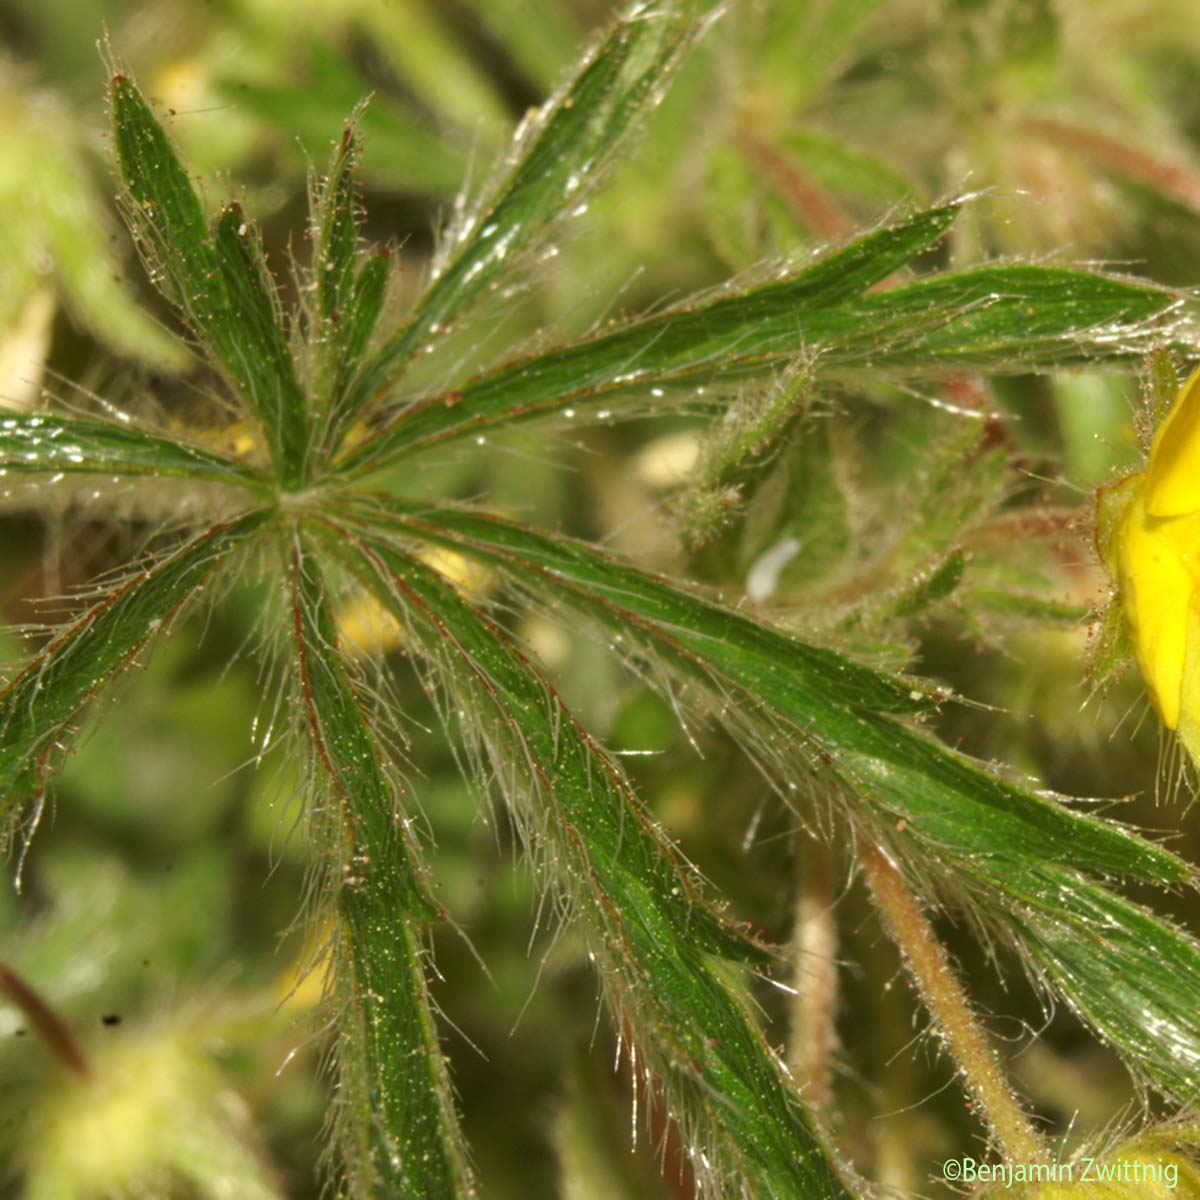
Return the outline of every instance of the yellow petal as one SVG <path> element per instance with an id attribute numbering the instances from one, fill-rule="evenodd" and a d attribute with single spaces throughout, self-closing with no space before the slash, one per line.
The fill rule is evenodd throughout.
<path id="1" fill-rule="evenodd" d="M 1183 386 L 1153 440 L 1148 471 L 1149 482 L 1146 500 L 1147 513 L 1154 517 L 1172 517 L 1200 510 L 1200 368 L 1196 368 Z"/>
<path id="2" fill-rule="evenodd" d="M 1118 534 L 1117 556 L 1122 607 L 1131 630 L 1138 662 L 1151 698 L 1165 725 L 1174 730 L 1179 723 L 1190 629 L 1199 625 L 1194 609 L 1196 586 L 1193 546 L 1200 533 L 1200 520 L 1195 517 L 1161 520 L 1147 514 L 1148 486 L 1143 483 L 1132 497 Z"/>
<path id="3" fill-rule="evenodd" d="M 1191 608 L 1189 631 L 1183 674 L 1179 723 L 1177 733 L 1194 765 L 1200 765 L 1200 610 L 1193 604 Z"/>

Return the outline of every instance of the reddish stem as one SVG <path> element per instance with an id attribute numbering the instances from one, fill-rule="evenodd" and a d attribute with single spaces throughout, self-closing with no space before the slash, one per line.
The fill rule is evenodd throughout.
<path id="1" fill-rule="evenodd" d="M 1055 118 L 1035 118 L 1023 123 L 1028 131 L 1057 146 L 1076 151 L 1101 166 L 1161 192 L 1194 211 L 1200 211 L 1200 173 L 1186 166 L 1165 161 L 1107 134 L 1077 126 Z"/>
<path id="2" fill-rule="evenodd" d="M 61 1061 L 79 1077 L 89 1077 L 91 1068 L 75 1036 L 63 1020 L 36 991 L 11 968 L 0 961 L 0 992 L 7 993 L 12 1002 L 20 1008 L 32 1026 Z"/>

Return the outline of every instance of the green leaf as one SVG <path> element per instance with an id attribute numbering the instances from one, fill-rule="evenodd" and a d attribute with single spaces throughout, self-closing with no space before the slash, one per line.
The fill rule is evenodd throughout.
<path id="1" fill-rule="evenodd" d="M 512 260 L 546 230 L 551 222 L 580 204 L 625 137 L 653 107 L 695 27 L 681 15 L 678 0 L 639 0 L 619 19 L 573 80 L 548 102 L 518 138 L 514 164 L 506 180 L 454 238 L 431 284 L 406 326 L 391 338 L 366 366 L 339 418 L 338 429 L 346 429 L 355 416 L 397 377 L 407 362 L 510 268 Z"/>
<path id="2" fill-rule="evenodd" d="M 1200 1096 L 1200 1021 L 1195 1000 L 1200 991 L 1200 943 L 1167 921 L 1071 871 L 1012 860 L 1000 871 L 979 872 L 991 881 L 990 903 L 980 911 L 994 911 L 997 898 L 1008 908 L 1004 919 L 996 922 L 1001 932 L 1018 946 L 1100 1037 L 1118 1049 L 1133 1070 L 1182 1103 L 1194 1104 Z M 979 892 L 980 880 L 962 874 L 962 883 L 969 892 Z"/>
<path id="3" fill-rule="evenodd" d="M 905 425 L 905 432 L 919 452 L 896 478 L 893 503 L 904 511 L 902 532 L 890 554 L 898 574 L 907 572 L 909 564 L 922 562 L 959 544 L 965 534 L 998 510 L 1012 487 L 1010 451 L 988 444 L 986 423 L 976 419 L 927 420 L 934 410 L 911 413 L 913 420 Z"/>
<path id="4" fill-rule="evenodd" d="M 1090 606 L 1059 601 L 1040 595 L 1034 595 L 996 587 L 984 587 L 975 585 L 968 588 L 970 608 L 1008 616 L 1078 628 L 1086 623 L 1095 610 Z"/>
<path id="5" fill-rule="evenodd" d="M 356 129 L 362 105 L 343 129 L 326 176 L 312 198 L 313 271 L 315 276 L 316 308 L 310 340 L 317 348 L 317 402 L 321 411 L 327 411 L 337 395 L 347 366 L 350 339 L 361 340 L 356 302 L 358 290 L 355 269 L 358 253 L 359 217 L 355 173 L 360 150 Z M 366 331 L 368 338 L 373 321 Z"/>
<path id="6" fill-rule="evenodd" d="M 364 106 L 360 105 L 338 144 L 327 177 L 313 200 L 314 215 L 313 230 L 317 304 L 312 340 L 318 345 L 317 396 L 320 411 L 326 415 L 340 404 L 346 387 L 366 350 L 383 307 L 387 289 L 390 257 L 386 251 L 371 256 L 356 274 L 359 224 L 355 177 L 358 158 L 358 143 L 355 131 Z M 325 450 L 335 433 L 327 420 L 322 436 Z"/>
<path id="7" fill-rule="evenodd" d="M 43 788 L 49 759 L 80 708 L 115 674 L 133 663 L 141 648 L 166 626 L 184 602 L 195 598 L 216 567 L 263 525 L 266 514 L 255 512 L 210 529 L 113 590 L 57 636 L 0 690 L 0 821 L 8 817 L 21 793 Z"/>
<path id="8" fill-rule="evenodd" d="M 608 995 L 639 1043 L 637 1054 L 665 1084 L 670 1110 L 681 1123 L 696 1169 L 718 1193 L 728 1188 L 753 1197 L 848 1197 L 836 1168 L 792 1086 L 710 956 L 746 948 L 710 911 L 634 799 L 618 765 L 597 746 L 548 684 L 497 625 L 475 611 L 436 573 L 377 536 L 356 545 L 344 534 L 337 544 L 352 569 L 404 623 L 445 676 L 472 735 L 485 745 L 518 824 L 550 872 L 560 905 L 577 910 L 589 926 L 588 939 Z"/>
<path id="9" fill-rule="evenodd" d="M 1112 822 L 1077 813 L 1054 798 L 1022 788 L 912 729 L 878 717 L 859 714 L 855 720 L 834 720 L 824 740 L 834 773 L 876 812 L 892 823 L 899 822 L 927 851 L 968 863 L 981 864 L 991 858 L 1022 855 L 1033 861 L 1074 865 L 1103 874 L 1127 876 L 1163 884 L 1178 883 L 1187 877 L 1188 867 L 1173 854 Z"/>
<path id="10" fill-rule="evenodd" d="M 820 335 L 831 342 L 830 351 L 835 362 L 861 363 L 881 369 L 917 368 L 923 371 L 949 366 L 1004 372 L 1067 366 L 1104 359 L 1135 357 L 1160 344 L 1168 330 L 1163 319 L 1181 303 L 1179 297 L 1167 290 L 1093 272 L 1015 264 L 932 277 L 862 298 L 833 316 L 828 331 Z"/>
<path id="11" fill-rule="evenodd" d="M 421 873 L 419 854 L 398 806 L 397 790 L 380 761 L 376 737 L 368 726 L 340 655 L 330 600 L 315 562 L 297 537 L 290 553 L 297 674 L 313 751 L 333 795 L 324 833 L 334 848 L 335 860 L 324 868 L 336 901 L 339 926 L 333 956 L 339 1012 L 337 1133 L 354 1197 L 389 1200 L 447 1200 L 473 1192 L 425 977 L 422 925 L 441 916 Z"/>
<path id="12" fill-rule="evenodd" d="M 1087 817 L 988 772 L 887 713 L 917 710 L 929 702 L 927 693 L 697 597 L 582 544 L 468 510 L 423 506 L 380 497 L 359 516 L 379 528 L 391 524 L 494 564 L 528 585 L 570 603 L 604 626 L 630 636 L 687 675 L 701 679 L 722 703 L 787 747 L 771 753 L 837 779 L 873 813 L 891 822 L 903 821 L 912 836 L 937 853 L 967 862 L 983 862 L 1002 853 L 1171 884 L 1186 877 L 1187 867 L 1173 855 L 1109 822 Z"/>
<path id="13" fill-rule="evenodd" d="M 438 541 L 560 590 L 562 597 L 590 605 L 603 620 L 606 615 L 637 630 L 660 631 L 682 650 L 728 666 L 728 670 L 796 711 L 826 709 L 830 704 L 882 712 L 917 712 L 933 706 L 928 690 L 859 665 L 828 649 L 811 645 L 738 612 L 685 591 L 670 582 L 612 558 L 581 543 L 466 509 L 425 505 L 381 496 L 355 510 L 359 519 L 374 523 L 402 525 L 416 537 Z"/>
<path id="14" fill-rule="evenodd" d="M 755 502 L 749 506 L 740 539 L 735 532 L 732 549 L 736 552 L 737 571 L 753 599 L 763 600 L 776 594 L 792 597 L 802 588 L 821 587 L 846 556 L 852 544 L 851 513 L 837 446 L 829 436 L 828 422 L 814 421 L 793 436 L 773 472 L 760 467 L 756 475 L 751 473 L 751 462 L 744 463 L 745 480 L 740 489 L 755 492 Z"/>
<path id="15" fill-rule="evenodd" d="M 355 172 L 359 151 L 356 129 L 357 112 L 343 130 L 325 179 L 314 202 L 313 254 L 317 285 L 318 312 L 323 321 L 330 322 L 335 330 L 339 324 L 338 313 L 349 308 L 358 236 L 358 201 L 355 189 Z"/>
<path id="16" fill-rule="evenodd" d="M 221 357 L 244 381 L 247 397 L 264 427 L 274 451 L 277 465 L 285 483 L 297 483 L 303 476 L 308 451 L 306 402 L 296 381 L 292 357 L 276 294 L 255 229 L 246 219 L 239 204 L 231 203 L 224 208 L 214 226 L 213 245 L 227 297 L 227 309 L 219 316 L 220 338 L 229 342 L 228 351 Z"/>
<path id="17" fill-rule="evenodd" d="M 161 281 L 174 287 L 176 302 L 186 309 L 192 288 L 206 289 L 209 285 L 200 272 L 213 263 L 201 202 L 165 134 L 131 79 L 118 75 L 111 80 L 114 132 L 122 175 L 133 204 L 144 212 L 144 225 L 136 231 L 146 234 L 152 252 L 163 255 L 162 265 L 170 279 Z"/>
<path id="18" fill-rule="evenodd" d="M 731 405 L 722 421 L 715 423 L 700 454 L 699 467 L 674 506 L 688 548 L 696 552 L 720 537 L 720 557 L 743 559 L 753 554 L 744 548 L 747 503 L 767 486 L 772 460 L 795 433 L 809 407 L 812 398 L 811 373 L 802 367 L 785 373 L 779 382 L 766 390 L 759 389 Z M 825 477 L 833 473 L 825 443 L 815 453 L 826 452 L 821 463 Z M 715 555 L 711 549 L 706 557 L 710 562 Z"/>
<path id="19" fill-rule="evenodd" d="M 355 280 L 350 307 L 350 317 L 347 323 L 342 373 L 347 376 L 357 367 L 369 344 L 385 302 L 390 268 L 390 254 L 385 251 L 378 251 L 362 266 Z"/>
<path id="20" fill-rule="evenodd" d="M 1003 933 L 1018 942 L 1088 1022 L 1161 1086 L 1183 1100 L 1195 1099 L 1200 1037 L 1193 1000 L 1200 981 L 1200 947 L 1173 927 L 1081 876 L 1077 868 L 1170 884 L 1188 878 L 1188 867 L 1172 855 L 1115 824 L 1080 814 L 986 771 L 905 724 L 812 686 L 782 687 L 759 667 L 741 635 L 739 614 L 727 613 L 724 638 L 705 646 L 690 634 L 705 627 L 705 603 L 577 544 L 461 510 L 440 510 L 398 522 L 416 534 L 476 555 L 642 643 L 679 669 L 710 684 L 720 699 L 768 732 L 779 718 L 783 736 L 804 738 L 810 767 L 838 779 L 849 797 L 867 806 L 862 815 L 886 828 L 901 855 L 926 874 L 936 862 L 936 879 L 955 879 L 969 895 L 986 888 L 991 902 L 975 905 L 981 913 L 1007 912 Z M 806 671 L 803 657 L 787 659 L 793 672 Z M 395 515 L 401 506 L 381 501 Z"/>
<path id="21" fill-rule="evenodd" d="M 151 262 L 152 274 L 167 295 L 184 313 L 232 384 L 236 395 L 259 422 L 271 447 L 279 475 L 285 483 L 295 484 L 302 478 L 307 444 L 305 402 L 294 375 L 291 357 L 272 284 L 256 236 L 236 204 L 226 207 L 210 233 L 196 192 L 163 131 L 132 81 L 118 74 L 112 82 L 114 132 L 123 178 L 129 195 L 128 218 Z"/>
<path id="22" fill-rule="evenodd" d="M 642 320 L 624 328 L 484 373 L 459 390 L 402 406 L 382 415 L 383 431 L 348 455 L 346 466 L 356 468 L 483 427 L 622 394 L 644 395 L 653 385 L 684 384 L 695 386 L 716 378 L 770 371 L 803 352 L 820 349 L 808 326 L 827 325 L 837 306 L 884 279 L 938 240 L 955 220 L 958 204 L 928 210 L 863 236 L 784 281 Z"/>
<path id="23" fill-rule="evenodd" d="M 923 613 L 943 600 L 956 590 L 961 582 L 966 569 L 966 557 L 961 550 L 953 550 L 939 562 L 935 562 L 916 576 L 911 582 L 888 606 L 892 617 L 901 619 Z M 977 596 L 977 590 L 971 594 Z"/>
<path id="24" fill-rule="evenodd" d="M 1167 315 L 1179 302 L 1170 292 L 1092 273 L 1026 266 L 997 267 L 934 278 L 851 299 L 846 295 L 875 283 L 868 261 L 855 273 L 853 258 L 871 255 L 871 239 L 881 239 L 885 249 L 893 232 L 914 232 L 902 226 L 870 235 L 796 278 L 689 309 L 675 310 L 619 330 L 484 373 L 459 389 L 402 406 L 382 416 L 383 429 L 345 457 L 348 470 L 371 469 L 412 450 L 500 424 L 626 396 L 643 397 L 669 387 L 690 389 L 775 371 L 801 355 L 812 357 L 816 371 L 831 374 L 852 370 L 915 376 L 959 366 L 1008 372 L 1059 367 L 1100 359 L 1128 358 L 1163 340 Z M 849 256 L 847 276 L 838 269 L 842 256 Z M 952 207 L 921 215 L 953 215 Z"/>
<path id="25" fill-rule="evenodd" d="M 261 485 L 263 479 L 251 468 L 185 442 L 161 437 L 131 425 L 53 414 L 12 414 L 0 415 L 0 473 L 97 473 L 109 475 L 142 475 L 183 478 L 250 486 Z"/>

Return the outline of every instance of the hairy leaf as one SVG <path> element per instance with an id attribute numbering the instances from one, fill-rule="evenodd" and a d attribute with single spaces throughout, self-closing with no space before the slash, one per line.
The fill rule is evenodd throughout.
<path id="1" fill-rule="evenodd" d="M 315 214 L 313 229 L 316 303 L 313 338 L 318 351 L 316 399 L 320 412 L 326 416 L 338 404 L 367 347 L 383 307 L 387 287 L 389 260 L 387 252 L 373 254 L 357 272 L 359 224 L 356 173 L 359 154 L 356 126 L 363 110 L 361 105 L 343 132 L 324 182 L 312 200 Z M 321 433 L 326 444 L 332 433 L 328 426 Z"/>
<path id="2" fill-rule="evenodd" d="M 800 355 L 812 357 L 817 372 L 834 374 L 851 368 L 919 375 L 951 365 L 1003 371 L 1049 368 L 1099 359 L 1130 357 L 1163 338 L 1162 320 L 1178 301 L 1165 291 L 1084 272 L 1017 266 L 985 269 L 921 281 L 851 300 L 845 292 L 870 286 L 872 271 L 852 270 L 875 243 L 873 263 L 891 272 L 898 264 L 885 252 L 908 248 L 900 263 L 917 251 L 911 225 L 875 233 L 792 280 L 646 319 L 619 330 L 483 373 L 459 389 L 392 409 L 380 432 L 345 456 L 348 470 L 375 467 L 412 450 L 494 426 L 583 405 L 682 387 L 691 389 L 778 370 Z M 953 216 L 953 209 L 923 214 L 928 222 L 936 214 Z"/>
<path id="3" fill-rule="evenodd" d="M 646 319 L 622 329 L 482 374 L 459 391 L 402 406 L 385 415 L 382 431 L 348 456 L 347 467 L 354 468 L 479 428 L 559 409 L 568 404 L 645 391 L 653 385 L 686 382 L 698 385 L 723 374 L 771 369 L 810 346 L 804 323 L 886 278 L 944 235 L 958 213 L 957 204 L 928 210 L 864 236 L 785 281 Z"/>
<path id="4" fill-rule="evenodd" d="M 653 652 L 670 661 L 768 725 L 780 718 L 796 744 L 782 751 L 833 775 L 877 810 L 904 822 L 912 835 L 937 851 L 968 861 L 983 860 L 1002 852 L 1167 883 L 1183 879 L 1187 869 L 1174 855 L 1107 822 L 1087 817 L 997 777 L 887 713 L 917 709 L 928 696 L 828 650 L 820 649 L 709 602 L 581 544 L 467 510 L 378 499 L 376 510 L 359 510 L 373 524 L 393 522 L 420 537 L 442 541 L 498 565 L 527 584 L 566 601 L 599 622 L 645 640 Z"/>
<path id="5" fill-rule="evenodd" d="M 127 475 L 175 477 L 252 486 L 263 481 L 251 468 L 185 442 L 114 422 L 53 414 L 12 414 L 0 416 L 0 472 Z"/>
<path id="6" fill-rule="evenodd" d="M 364 717 L 338 650 L 331 604 L 316 563 L 297 538 L 292 549 L 293 622 L 300 689 L 314 752 L 333 798 L 324 833 L 336 851 L 325 882 L 334 890 L 339 922 L 334 952 L 335 992 L 340 1005 L 338 1053 L 339 1087 L 337 1132 L 354 1197 L 405 1200 L 446 1200 L 471 1194 L 471 1185 L 425 978 L 422 926 L 440 913 L 428 891 L 392 783 L 381 763 L 377 740 Z"/>
<path id="7" fill-rule="evenodd" d="M 577 587 L 591 589 L 597 609 L 610 609 L 627 621 L 630 612 L 664 630 L 682 647 L 730 665 L 746 679 L 755 678 L 764 692 L 774 689 L 794 699 L 796 708 L 825 701 L 876 711 L 918 712 L 934 703 L 927 690 L 861 666 L 829 650 L 809 644 L 726 607 L 689 594 L 661 578 L 622 563 L 583 544 L 464 509 L 435 507 L 380 497 L 378 512 L 371 503 L 357 510 L 367 521 L 397 519 L 419 537 L 441 538 L 460 548 L 489 556 L 504 566 L 525 564 L 529 575 L 542 574 L 573 596 Z"/>
<path id="8" fill-rule="evenodd" d="M 978 896 L 982 877 L 991 883 L 990 900 L 982 900 L 978 911 L 994 913 L 998 899 L 1008 910 L 995 924 L 1033 963 L 1099 1036 L 1120 1051 L 1133 1071 L 1182 1103 L 1195 1103 L 1200 1094 L 1200 1022 L 1195 999 L 1200 990 L 1200 942 L 1162 918 L 1069 870 L 1015 860 L 1005 862 L 1002 870 L 983 868 L 972 877 L 960 872 L 963 887 Z"/>
<path id="9" fill-rule="evenodd" d="M 1008 264 L 931 277 L 862 298 L 830 317 L 829 328 L 818 335 L 828 341 L 832 362 L 860 363 L 885 370 L 972 366 L 997 372 L 1049 369 L 1105 359 L 1134 357 L 1161 343 L 1169 329 L 1165 319 L 1180 303 L 1178 296 L 1164 289 L 1094 272 L 1020 264 Z"/>
<path id="10" fill-rule="evenodd" d="M 995 912 L 998 903 L 1010 916 L 1002 932 L 1023 947 L 1080 1013 L 1156 1083 L 1180 1099 L 1195 1099 L 1200 1033 L 1193 1002 L 1200 979 L 1200 946 L 1167 923 L 1082 877 L 1076 868 L 1167 883 L 1184 881 L 1189 871 L 1177 857 L 1111 823 L 1083 815 L 989 773 L 918 731 L 864 705 L 817 686 L 782 688 L 756 665 L 751 640 L 742 636 L 740 614 L 725 613 L 725 638 L 704 645 L 689 636 L 716 607 L 575 543 L 461 510 L 441 510 L 401 522 L 414 532 L 474 553 L 624 634 L 650 636 L 653 651 L 716 687 L 723 700 L 770 719 L 781 718 L 817 750 L 805 754 L 813 768 L 830 773 L 889 830 L 899 853 L 927 873 L 936 861 L 935 878 L 957 878 L 968 894 L 988 890 L 980 911 Z M 788 657 L 791 671 L 804 675 L 804 658 Z"/>
<path id="11" fill-rule="evenodd" d="M 228 555 L 262 526 L 266 515 L 257 511 L 207 531 L 111 591 L 60 634 L 0 690 L 0 820 L 8 816 L 21 792 L 42 786 L 49 757 L 77 712 L 113 675 L 133 662 L 139 650 L 165 626 L 183 603 L 197 596 L 206 580 Z"/>
<path id="12" fill-rule="evenodd" d="M 236 204 L 227 206 L 210 232 L 199 199 L 169 140 L 132 81 L 118 74 L 111 83 L 114 133 L 124 183 L 129 192 L 129 216 L 148 256 L 154 278 L 186 316 L 234 387 L 235 393 L 262 426 L 283 482 L 294 484 L 302 477 L 307 446 L 305 401 L 297 383 L 272 284 L 256 236 Z"/>
<path id="13" fill-rule="evenodd" d="M 406 325 L 368 363 L 339 416 L 339 428 L 345 429 L 362 408 L 391 383 L 409 359 L 502 275 L 514 259 L 557 218 L 579 204 L 625 137 L 654 105 L 694 29 L 679 0 L 640 0 L 630 5 L 571 82 L 544 106 L 529 128 L 519 134 L 514 164 L 506 180 L 454 240 L 432 283 Z"/>
<path id="14" fill-rule="evenodd" d="M 314 201 L 313 251 L 319 316 L 335 328 L 340 324 L 338 313 L 349 309 L 354 266 L 357 252 L 358 228 L 357 197 L 355 193 L 355 169 L 359 151 L 355 115 L 343 130 L 325 179 Z"/>
<path id="15" fill-rule="evenodd" d="M 496 625 L 475 611 L 438 574 L 380 538 L 358 547 L 342 546 L 351 566 L 408 625 L 450 681 L 450 689 L 481 726 L 498 776 L 513 779 L 506 795 L 528 837 L 540 845 L 555 888 L 589 925 L 589 940 L 611 998 L 667 1092 L 669 1108 L 683 1124 L 703 1186 L 723 1195 L 730 1188 L 754 1197 L 843 1197 L 848 1194 L 804 1107 L 739 1001 L 727 988 L 709 956 L 738 946 L 738 940 L 718 924 L 635 801 L 616 763 L 599 749 L 543 678 Z"/>

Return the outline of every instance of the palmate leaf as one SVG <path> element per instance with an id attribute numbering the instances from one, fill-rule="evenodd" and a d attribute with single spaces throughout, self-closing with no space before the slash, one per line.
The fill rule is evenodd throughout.
<path id="1" fill-rule="evenodd" d="M 1020 371 L 1130 355 L 1160 341 L 1178 298 L 1164 290 L 1087 272 L 1016 265 L 984 268 L 862 294 L 937 240 L 953 220 L 959 207 L 949 204 L 869 234 L 792 278 L 701 304 L 674 309 L 620 329 L 485 372 L 452 391 L 395 406 L 375 418 L 381 429 L 344 457 L 347 470 L 373 469 L 418 448 L 574 406 L 593 406 L 658 394 L 669 388 L 690 390 L 781 370 L 801 355 L 811 359 L 816 373 L 833 374 L 853 369 L 918 375 L 958 365 L 997 371 Z"/>
<path id="2" fill-rule="evenodd" d="M 346 388 L 365 353 L 385 302 L 389 271 L 388 252 L 373 254 L 362 266 L 358 265 L 359 216 L 355 169 L 359 154 L 357 123 L 364 109 L 361 104 L 343 131 L 324 181 L 312 198 L 316 311 L 310 317 L 318 357 L 315 403 L 319 420 L 330 416 L 330 410 L 344 397 Z M 335 421 L 324 429 L 326 441 L 334 436 Z"/>
<path id="3" fill-rule="evenodd" d="M 323 883 L 335 900 L 338 918 L 332 957 L 338 1013 L 338 1139 L 352 1195 L 402 1200 L 451 1200 L 471 1194 L 472 1188 L 425 979 L 422 927 L 440 917 L 439 908 L 429 893 L 391 781 L 380 760 L 377 741 L 360 708 L 338 650 L 332 607 L 317 564 L 297 536 L 291 549 L 291 583 L 297 678 L 313 752 L 331 797 L 318 824 L 332 854 Z"/>
<path id="4" fill-rule="evenodd" d="M 283 544 L 279 586 L 288 598 L 294 710 L 309 747 L 315 870 L 331 903 L 331 989 L 337 1009 L 339 1192 L 365 1198 L 470 1196 L 472 1189 L 425 980 L 427 926 L 442 916 L 428 889 L 380 724 L 390 719 L 359 686 L 336 639 L 335 588 L 348 575 L 393 613 L 484 778 L 497 780 L 561 915 L 580 919 L 639 1092 L 669 1113 L 683 1133 L 703 1194 L 842 1200 L 853 1189 L 754 1021 L 744 971 L 769 954 L 706 904 L 697 879 L 639 805 L 617 761 L 598 746 L 507 632 L 416 556 L 414 545 L 451 547 L 622 636 L 623 645 L 662 663 L 741 734 L 781 786 L 800 773 L 825 784 L 855 830 L 885 842 L 925 885 L 1005 935 L 1086 1018 L 1175 1096 L 1191 1100 L 1200 1035 L 1186 998 L 1200 980 L 1200 949 L 1173 927 L 1106 890 L 1097 875 L 1172 885 L 1187 880 L 1187 867 L 1168 851 L 1011 781 L 942 746 L 917 724 L 939 699 L 928 686 L 867 668 L 578 543 L 469 510 L 356 493 L 356 478 L 451 439 L 570 408 L 737 385 L 750 378 L 921 376 L 967 365 L 1020 371 L 1130 355 L 1171 330 L 1175 295 L 1098 273 L 1004 264 L 898 283 L 893 277 L 942 238 L 961 206 L 951 203 L 890 222 L 810 264 L 482 372 L 459 387 L 452 366 L 434 394 L 404 395 L 404 371 L 485 296 L 512 281 L 518 258 L 579 205 L 628 133 L 652 107 L 708 8 L 691 0 L 635 0 L 521 137 L 503 175 L 449 242 L 404 325 L 376 335 L 388 285 L 389 261 L 359 245 L 354 118 L 313 201 L 314 268 L 299 273 L 300 311 L 284 316 L 255 232 L 235 205 L 208 222 L 195 187 L 133 83 L 112 80 L 115 139 L 133 225 L 159 283 L 188 319 L 272 453 L 269 473 L 154 433 L 88 418 L 20 417 L 0 424 L 0 471 L 156 475 L 250 489 L 265 509 L 209 529 L 132 578 L 68 628 L 0 691 L 0 792 L 36 791 L 48 757 L 85 703 L 258 531 Z M 869 2 L 827 6 L 829 59 Z M 947 527 L 939 550 L 954 581 L 962 563 Z M 926 604 L 929 588 L 901 599 Z"/>
<path id="5" fill-rule="evenodd" d="M 665 630 L 684 648 L 703 656 L 725 656 L 743 678 L 754 678 L 759 687 L 775 689 L 798 709 L 822 696 L 839 705 L 885 712 L 917 712 L 933 706 L 928 690 L 861 666 L 840 655 L 783 634 L 727 608 L 698 599 L 658 579 L 581 544 L 468 510 L 377 497 L 359 501 L 356 512 L 362 520 L 404 524 L 416 536 L 437 539 L 492 559 L 503 566 L 524 564 L 531 576 L 541 572 L 565 593 L 576 582 L 594 590 L 590 601 L 600 610 L 610 606 L 627 622 L 633 613 Z"/>
<path id="6" fill-rule="evenodd" d="M 920 880 L 925 891 L 940 892 L 952 902 L 966 895 L 973 918 L 1018 950 L 1034 979 L 1066 999 L 1069 1006 L 1125 1059 L 1134 1076 L 1181 1103 L 1194 1104 L 1200 1096 L 1200 1025 L 1195 1000 L 1200 982 L 1200 942 L 1169 921 L 1128 900 L 1069 866 L 1021 853 L 998 839 L 988 855 L 965 859 L 948 848 L 923 845 L 919 852 L 893 829 L 882 825 L 877 832 Z"/>
<path id="7" fill-rule="evenodd" d="M 325 339 L 341 325 L 339 313 L 350 308 L 359 223 L 355 176 L 355 167 L 359 152 L 356 134 L 357 112 L 343 130 L 320 194 L 313 199 L 312 207 L 314 212 L 313 251 L 320 333 Z"/>
<path id="8" fill-rule="evenodd" d="M 861 363 L 884 371 L 916 368 L 924 372 L 949 367 L 1005 373 L 1035 369 L 1058 369 L 1086 362 L 1134 357 L 1162 344 L 1170 329 L 1170 317 L 1180 306 L 1181 296 L 1162 288 L 1095 272 L 1021 264 L 1005 264 L 926 278 L 886 292 L 861 298 L 830 318 L 830 329 L 817 334 L 831 344 L 832 365 Z"/>
<path id="9" fill-rule="evenodd" d="M 703 1194 L 763 1197 L 845 1197 L 849 1195 L 797 1094 L 718 968 L 715 958 L 749 948 L 713 916 L 631 794 L 619 768 L 582 729 L 550 685 L 495 624 L 475 611 L 435 572 L 378 536 L 340 534 L 329 544 L 410 630 L 416 644 L 429 657 L 469 729 L 475 726 L 525 837 L 549 872 L 560 907 L 581 917 L 608 996 L 633 1041 L 633 1069 L 640 1058 L 664 1089 L 668 1109 L 683 1126 Z"/>
<path id="10" fill-rule="evenodd" d="M 110 592 L 59 634 L 0 690 L 0 828 L 4 828 L 21 793 L 40 789 L 58 738 L 86 701 L 120 670 L 131 664 L 142 647 L 166 627 L 182 603 L 196 598 L 215 569 L 264 524 L 264 513 L 253 512 L 203 533 Z"/>

